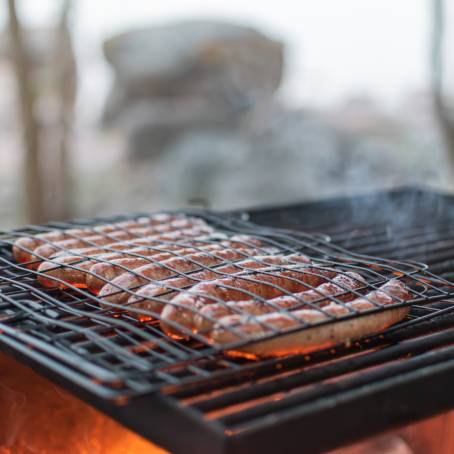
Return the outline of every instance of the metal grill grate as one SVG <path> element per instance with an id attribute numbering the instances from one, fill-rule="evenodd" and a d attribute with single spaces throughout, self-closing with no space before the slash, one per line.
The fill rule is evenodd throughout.
<path id="1" fill-rule="evenodd" d="M 363 217 L 352 216 L 351 200 L 337 201 L 270 210 L 252 211 L 246 216 L 205 213 L 202 217 L 226 235 L 243 234 L 261 238 L 264 248 L 275 247 L 287 254 L 304 253 L 313 258 L 321 269 L 332 268 L 344 272 L 356 270 L 367 280 L 367 287 L 376 287 L 393 277 L 405 282 L 413 298 L 392 307 L 411 305 L 411 311 L 404 321 L 376 335 L 370 335 L 350 345 L 340 345 L 312 353 L 252 361 L 224 354 L 233 346 L 219 347 L 196 337 L 185 341 L 170 339 L 162 333 L 156 321 L 142 323 L 128 313 L 100 307 L 96 297 L 84 289 L 43 289 L 36 281 L 37 271 L 15 263 L 11 256 L 11 244 L 15 238 L 47 229 L 94 225 L 102 221 L 82 221 L 3 233 L 0 259 L 1 314 L 2 346 L 125 424 L 174 452 L 187 452 L 187 445 L 196 446 L 201 453 L 291 452 L 299 452 L 303 433 L 305 452 L 318 452 L 378 431 L 454 406 L 454 393 L 450 392 L 454 368 L 454 336 L 451 280 L 454 268 L 449 247 L 454 237 L 450 214 L 454 205 L 452 200 L 435 195 L 411 194 L 410 200 L 405 192 L 392 195 L 394 209 L 380 212 L 384 200 L 392 198 L 387 194 L 377 195 L 376 202 L 365 199 Z M 300 234 L 300 230 L 310 232 L 325 231 L 331 238 L 314 233 Z M 249 224 L 249 219 L 256 223 L 276 226 L 272 228 Z M 365 253 L 386 257 L 382 260 L 369 257 Z M 355 213 L 362 202 L 355 200 Z M 429 270 L 420 262 L 430 262 Z M 123 405 L 113 405 L 106 397 Z M 367 293 L 366 285 L 357 292 Z M 203 213 L 186 213 L 197 217 Z M 241 345 L 252 345 L 249 339 Z M 161 348 L 150 348 L 160 342 Z M 223 240 L 211 238 L 208 242 Z"/>
<path id="2" fill-rule="evenodd" d="M 393 278 L 405 282 L 410 293 L 409 300 L 394 298 L 392 304 L 385 306 L 371 299 L 373 307 L 365 312 L 349 309 L 342 319 L 355 318 L 387 309 L 447 299 L 452 293 L 449 282 L 432 276 L 421 263 L 375 258 L 353 253 L 330 243 L 327 237 L 255 226 L 247 221 L 230 216 L 211 213 L 196 213 L 196 234 L 180 241 L 180 229 L 146 247 L 162 252 L 168 247 L 190 247 L 215 260 L 215 266 L 207 266 L 195 259 L 190 273 L 170 267 L 171 277 L 182 277 L 198 282 L 192 276 L 203 270 L 217 271 L 217 277 L 230 277 L 231 273 L 220 272 L 225 267 L 238 267 L 243 281 L 261 284 L 257 276 L 275 277 L 283 272 L 292 271 L 289 281 L 297 286 L 304 283 L 304 289 L 318 289 L 313 283 L 306 281 L 307 276 L 318 284 L 333 281 L 333 276 L 355 271 L 365 280 L 354 288 L 344 288 L 340 293 L 327 296 L 322 294 L 311 302 L 300 301 L 293 309 L 303 305 L 324 316 L 313 322 L 296 318 L 293 311 L 275 307 L 266 299 L 250 290 L 242 291 L 241 299 L 251 299 L 262 304 L 269 312 L 278 310 L 291 322 L 289 328 L 283 329 L 266 323 L 263 318 L 247 315 L 246 323 L 253 323 L 262 330 L 262 337 L 258 338 L 243 334 L 239 324 L 221 326 L 234 340 L 225 344 L 215 344 L 202 332 L 193 332 L 184 325 L 170 326 L 187 340 L 176 340 L 163 333 L 159 326 L 161 314 L 129 305 L 106 302 L 105 298 L 91 294 L 87 290 L 43 273 L 37 266 L 44 260 L 50 261 L 52 272 L 61 270 L 63 265 L 54 259 L 37 254 L 32 260 L 21 264 L 16 263 L 11 256 L 11 247 L 19 237 L 56 228 L 67 229 L 83 226 L 93 228 L 100 223 L 139 220 L 140 215 L 133 218 L 93 220 L 3 233 L 1 238 L 0 273 L 3 342 L 14 346 L 86 388 L 104 397 L 118 400 L 146 393 L 166 385 L 173 386 L 235 374 L 245 366 L 231 357 L 233 352 L 250 352 L 257 343 L 308 328 L 336 322 L 337 318 L 320 305 L 319 301 L 334 302 L 340 307 L 351 308 L 345 301 L 345 296 L 368 298 L 368 294 Z M 241 266 L 245 259 L 257 261 L 275 256 L 276 251 L 280 254 L 304 254 L 311 259 L 310 265 L 284 264 L 262 268 L 259 274 Z M 216 245 L 234 238 L 247 249 L 240 249 L 240 257 L 232 261 L 219 256 L 219 252 L 203 249 L 206 245 Z M 89 239 L 94 237 L 71 233 L 69 242 L 82 242 L 84 247 L 100 247 Z M 50 279 L 64 288 L 45 290 L 36 281 L 36 277 Z M 270 282 L 266 284 L 273 292 L 291 296 L 295 295 L 284 286 Z M 215 298 L 213 302 L 232 313 L 239 312 L 236 306 L 227 306 L 223 299 Z M 87 256 L 79 252 L 82 261 L 64 265 L 65 270 L 81 270 L 80 265 Z M 136 288 L 121 287 L 112 294 L 135 295 Z M 197 222 L 202 218 L 216 231 L 206 231 Z M 116 252 L 115 243 L 101 246 L 109 252 Z M 119 237 L 104 232 L 100 237 L 115 240 Z M 159 297 L 149 299 L 153 302 L 171 304 Z M 180 258 L 179 249 L 172 249 L 170 255 Z M 47 242 L 58 252 L 59 243 Z M 132 275 L 139 276 L 137 271 L 125 268 Z M 214 324 L 218 321 L 208 316 L 207 320 Z M 258 252 L 251 254 L 251 243 Z M 95 257 L 94 262 L 109 262 Z M 229 284 L 226 289 L 237 291 Z M 227 351 L 232 353 L 227 356 L 221 354 Z M 145 324 L 142 317 L 150 319 Z M 178 289 L 170 284 L 170 290 Z M 146 258 L 152 262 L 153 256 Z"/>

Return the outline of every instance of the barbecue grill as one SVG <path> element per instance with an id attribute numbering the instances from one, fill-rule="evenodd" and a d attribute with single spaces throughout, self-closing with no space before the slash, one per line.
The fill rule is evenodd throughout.
<path id="1" fill-rule="evenodd" d="M 198 334 L 183 342 L 166 337 L 154 322 L 143 324 L 130 314 L 100 306 L 97 297 L 80 288 L 44 289 L 36 283 L 37 271 L 11 259 L 11 244 L 19 237 L 49 230 L 93 225 L 127 219 L 123 217 L 57 223 L 5 232 L 0 236 L 0 347 L 139 433 L 173 452 L 185 452 L 190 444 L 200 453 L 281 452 L 320 452 L 398 425 L 431 415 L 454 406 L 454 396 L 449 387 L 454 371 L 454 318 L 453 255 L 449 249 L 454 243 L 454 229 L 450 221 L 454 214 L 454 199 L 431 192 L 409 189 L 367 196 L 275 208 L 226 213 L 192 212 L 225 234 L 249 234 L 284 253 L 304 253 L 316 260 L 321 269 L 358 270 L 368 278 L 358 296 L 392 278 L 403 280 L 411 291 L 411 301 L 399 301 L 392 308 L 411 305 L 411 311 L 404 321 L 382 332 L 345 344 L 310 353 L 258 360 L 234 356 L 230 353 L 258 340 L 244 339 L 227 346 L 214 345 Z M 268 338 L 283 336 L 281 332 L 269 332 Z M 277 270 L 271 267 L 264 272 L 272 274 Z M 351 319 L 365 314 L 351 313 Z M 301 325 L 294 330 L 311 328 Z M 377 313 L 387 308 L 376 307 Z M 320 323 L 335 323 L 330 319 Z M 207 237 L 206 242 L 218 241 Z"/>

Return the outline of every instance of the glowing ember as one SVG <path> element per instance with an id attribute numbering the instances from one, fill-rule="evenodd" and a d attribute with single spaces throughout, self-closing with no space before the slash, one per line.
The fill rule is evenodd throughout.
<path id="1" fill-rule="evenodd" d="M 0 355 L 0 434 L 0 454 L 59 454 L 64 453 L 83 454 L 165 454 L 165 451 L 126 429 L 31 370 L 6 356 Z"/>

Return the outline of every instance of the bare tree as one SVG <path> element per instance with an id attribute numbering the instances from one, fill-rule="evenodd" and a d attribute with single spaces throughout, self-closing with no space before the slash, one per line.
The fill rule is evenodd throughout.
<path id="1" fill-rule="evenodd" d="M 74 107 L 76 96 L 77 85 L 76 62 L 71 39 L 69 20 L 72 4 L 72 0 L 63 0 L 59 23 L 56 32 L 56 46 L 54 58 L 54 67 L 55 85 L 59 102 L 59 110 L 57 116 L 56 132 L 58 136 L 56 155 L 57 165 L 55 171 L 55 188 L 57 196 L 57 211 L 54 216 L 61 219 L 70 217 L 72 213 L 72 197 L 70 168 L 69 157 L 69 148 L 71 129 L 74 113 Z"/>
<path id="2" fill-rule="evenodd" d="M 431 59 L 431 80 L 433 100 L 435 113 L 439 123 L 447 150 L 451 169 L 451 174 L 454 174 L 454 116 L 444 92 L 444 31 L 445 5 L 443 0 L 433 0 L 432 35 L 432 45 L 430 57 Z"/>
<path id="3" fill-rule="evenodd" d="M 36 223 L 46 221 L 50 218 L 63 219 L 71 215 L 71 185 L 69 158 L 69 139 L 73 121 L 76 92 L 76 63 L 71 40 L 69 22 L 72 0 L 63 0 L 58 22 L 51 34 L 52 38 L 47 51 L 50 58 L 44 61 L 47 77 L 33 79 L 34 69 L 25 40 L 26 35 L 17 13 L 16 0 L 9 0 L 11 54 L 15 68 L 20 106 L 20 122 L 24 128 L 24 138 L 25 152 L 23 176 L 27 218 L 31 222 Z M 46 80 L 50 80 L 50 94 L 56 101 L 57 108 L 47 112 L 52 121 L 42 121 L 33 110 L 38 97 L 46 96 Z M 46 134 L 53 139 L 47 141 L 45 150 L 42 145 Z M 44 152 L 50 152 L 51 158 L 46 161 Z"/>
<path id="4" fill-rule="evenodd" d="M 45 220 L 44 198 L 43 183 L 41 176 L 39 160 L 39 129 L 37 121 L 34 114 L 34 101 L 35 101 L 30 79 L 30 66 L 24 41 L 23 34 L 17 13 L 15 0 L 8 0 L 9 22 L 9 31 L 12 56 L 16 76 L 19 102 L 20 104 L 20 121 L 24 130 L 24 138 L 25 152 L 23 170 L 23 178 L 25 190 L 26 206 L 26 211 L 30 222 L 37 223 Z"/>

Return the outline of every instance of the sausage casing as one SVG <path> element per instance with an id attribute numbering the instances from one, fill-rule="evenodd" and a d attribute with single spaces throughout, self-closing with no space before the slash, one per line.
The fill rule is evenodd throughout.
<path id="1" fill-rule="evenodd" d="M 86 258 L 78 256 L 64 255 L 49 261 L 42 262 L 38 269 L 39 274 L 38 279 L 43 286 L 50 288 L 59 287 L 64 289 L 66 283 L 73 286 L 88 288 L 92 293 L 97 294 L 102 286 L 124 272 L 148 264 L 160 262 L 179 255 L 187 255 L 198 251 L 193 248 L 187 248 L 161 245 L 154 248 L 138 248 L 128 249 L 123 252 L 101 254 Z"/>
<path id="2" fill-rule="evenodd" d="M 290 313 L 282 313 L 276 312 L 263 315 L 257 317 L 234 315 L 221 318 L 210 336 L 214 344 L 227 344 L 247 340 L 257 340 L 259 341 L 238 348 L 238 352 L 246 355 L 269 356 L 277 356 L 298 353 L 306 353 L 319 349 L 327 348 L 335 344 L 382 330 L 402 319 L 409 311 L 409 307 L 402 307 L 346 320 L 341 319 L 355 311 L 360 313 L 372 310 L 378 306 L 385 307 L 398 302 L 410 299 L 410 294 L 401 281 L 392 280 L 366 295 L 344 304 L 330 303 L 321 310 L 307 309 L 298 310 Z M 286 334 L 285 331 L 299 326 L 310 325 L 326 321 L 331 316 L 339 319 L 331 323 L 319 326 L 311 326 L 306 329 Z M 281 336 L 261 341 L 259 339 L 274 332 L 284 332 Z"/>
<path id="3" fill-rule="evenodd" d="M 148 217 L 142 217 L 137 219 L 107 224 L 103 224 L 88 228 L 75 228 L 63 230 L 55 230 L 37 234 L 32 236 L 19 238 L 13 246 L 13 255 L 16 261 L 21 263 L 31 261 L 32 259 L 32 252 L 39 246 L 45 243 L 62 241 L 67 239 L 88 237 L 103 233 L 107 234 L 111 232 L 143 227 L 148 226 L 156 226 L 186 219 L 184 215 L 160 214 L 155 214 Z"/>
<path id="4" fill-rule="evenodd" d="M 174 297 L 166 306 L 162 312 L 161 327 L 166 333 L 176 336 L 181 336 L 181 330 L 177 327 L 182 326 L 185 330 L 196 331 L 195 318 L 198 312 L 204 305 L 218 302 L 239 301 L 254 298 L 269 299 L 286 294 L 304 291 L 317 286 L 324 282 L 328 278 L 332 278 L 336 273 L 330 270 L 314 268 L 309 266 L 304 268 L 280 271 L 275 271 L 269 274 L 253 274 L 246 276 L 236 276 L 200 283 Z"/>
<path id="5" fill-rule="evenodd" d="M 190 273 L 204 267 L 215 266 L 231 260 L 240 260 L 246 256 L 252 255 L 257 252 L 254 250 L 241 250 L 225 249 L 210 253 L 202 252 L 195 254 L 191 254 L 185 257 L 177 257 L 164 261 L 160 264 L 146 265 L 136 269 L 134 272 L 125 272 L 103 287 L 99 293 L 99 297 L 103 300 L 106 305 L 120 305 L 125 303 L 133 292 L 129 290 L 139 287 L 153 281 L 157 281 L 185 273 Z"/>
<path id="6" fill-rule="evenodd" d="M 190 223 L 187 228 L 177 228 L 169 224 L 170 225 L 155 226 L 126 230 L 128 231 L 115 231 L 108 234 L 69 239 L 52 243 L 47 243 L 37 247 L 33 252 L 31 260 L 36 261 L 42 260 L 50 257 L 59 251 L 65 251 L 73 249 L 94 246 L 100 246 L 133 239 L 135 238 L 152 239 L 153 237 L 165 239 L 167 237 L 171 238 L 177 236 L 198 236 L 213 232 L 212 228 L 208 226 L 202 226 L 191 227 Z"/>
<path id="7" fill-rule="evenodd" d="M 212 329 L 214 323 L 223 317 L 230 315 L 237 314 L 252 315 L 256 316 L 261 315 L 279 310 L 289 310 L 300 309 L 303 307 L 310 307 L 315 303 L 318 308 L 329 304 L 332 300 L 328 297 L 334 297 L 338 300 L 343 301 L 348 301 L 355 298 L 355 294 L 350 291 L 357 289 L 364 285 L 364 279 L 358 273 L 352 272 L 347 272 L 333 276 L 332 280 L 321 284 L 314 289 L 308 290 L 290 295 L 281 296 L 267 300 L 247 300 L 243 301 L 209 304 L 201 308 L 195 319 L 196 328 L 198 332 L 207 332 Z"/>
<path id="8" fill-rule="evenodd" d="M 153 318 L 152 315 L 147 315 L 143 313 L 145 311 L 150 313 L 159 314 L 162 310 L 166 301 L 172 298 L 179 289 L 205 281 L 225 277 L 225 275 L 246 273 L 252 270 L 264 268 L 268 268 L 274 265 L 287 265 L 290 259 L 281 255 L 264 255 L 262 256 L 254 256 L 239 262 L 218 267 L 211 270 L 206 270 L 195 273 L 187 277 L 181 277 L 163 280 L 160 284 L 151 283 L 140 288 L 128 299 L 127 306 L 136 317 L 143 321 Z M 306 263 L 310 260 L 305 256 L 301 255 L 298 259 L 294 257 L 295 261 Z M 140 309 L 142 312 L 138 312 L 132 309 Z"/>

